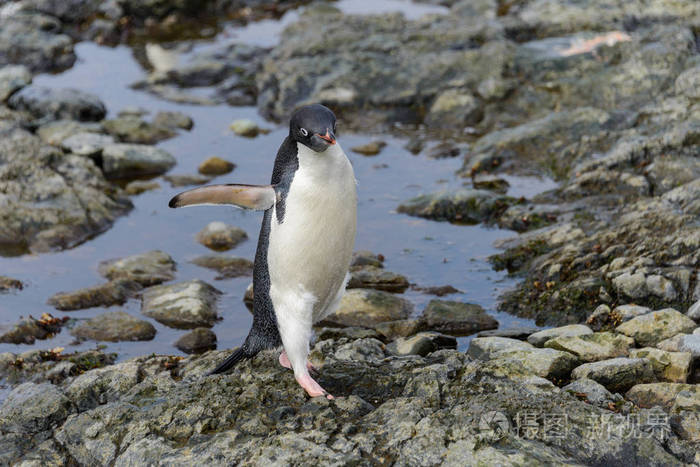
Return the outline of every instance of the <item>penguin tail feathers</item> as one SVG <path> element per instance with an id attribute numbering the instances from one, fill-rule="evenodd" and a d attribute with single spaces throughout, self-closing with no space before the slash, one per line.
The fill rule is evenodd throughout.
<path id="1" fill-rule="evenodd" d="M 245 351 L 244 347 L 239 347 L 225 360 L 209 373 L 209 375 L 219 374 L 224 372 L 232 368 L 240 361 L 252 357 Z"/>
<path id="2" fill-rule="evenodd" d="M 197 205 L 232 205 L 247 209 L 258 210 L 267 210 L 275 203 L 277 196 L 274 186 L 270 185 L 251 185 L 228 184 L 224 185 L 211 185 L 197 188 L 180 193 L 171 199 L 169 203 L 169 208 L 176 208 Z"/>

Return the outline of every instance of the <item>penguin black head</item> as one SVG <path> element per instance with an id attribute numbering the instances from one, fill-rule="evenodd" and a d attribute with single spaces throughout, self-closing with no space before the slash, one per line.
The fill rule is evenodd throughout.
<path id="1" fill-rule="evenodd" d="M 292 115 L 290 122 L 290 136 L 293 140 L 305 145 L 314 151 L 319 152 L 323 152 L 331 145 L 336 144 L 335 134 L 336 128 L 336 118 L 332 111 L 323 105 L 317 104 L 312 104 L 297 109 Z"/>

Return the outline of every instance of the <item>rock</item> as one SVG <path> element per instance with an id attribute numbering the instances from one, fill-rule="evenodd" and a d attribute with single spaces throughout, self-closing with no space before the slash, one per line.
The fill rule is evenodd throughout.
<path id="1" fill-rule="evenodd" d="M 233 248 L 247 238 L 246 232 L 238 227 L 228 225 L 222 222 L 216 221 L 210 223 L 196 235 L 197 241 L 203 245 L 215 251 L 225 251 Z"/>
<path id="2" fill-rule="evenodd" d="M 434 220 L 468 224 L 476 224 L 482 222 L 488 222 L 499 216 L 513 201 L 512 199 L 489 191 L 479 190 L 462 189 L 455 191 L 445 191 L 419 196 L 399 205 L 398 212 Z"/>
<path id="3" fill-rule="evenodd" d="M 101 306 L 107 307 L 114 305 L 122 305 L 126 300 L 135 296 L 142 288 L 141 283 L 129 280 L 119 279 L 100 285 L 81 289 L 71 292 L 62 292 L 55 294 L 48 299 L 47 303 L 57 309 L 65 311 L 76 310 Z"/>
<path id="4" fill-rule="evenodd" d="M 361 338 L 339 346 L 334 353 L 332 357 L 340 361 L 363 362 L 378 362 L 382 360 L 386 357 L 386 346 L 380 341 L 373 338 Z M 319 357 L 315 352 L 310 355 L 309 360 L 314 361 L 319 360 Z"/>
<path id="5" fill-rule="evenodd" d="M 413 305 L 406 300 L 395 296 L 389 293 L 370 289 L 354 289 L 346 291 L 337 310 L 326 318 L 319 324 L 334 326 L 357 326 L 372 327 L 380 323 L 408 318 L 413 310 Z"/>
<path id="6" fill-rule="evenodd" d="M 80 411 L 90 410 L 104 404 L 118 400 L 120 395 L 137 385 L 143 376 L 144 369 L 138 364 L 138 360 L 144 360 L 142 357 L 117 364 L 95 369 L 78 376 L 69 383 L 65 390 L 66 395 Z"/>
<path id="7" fill-rule="evenodd" d="M 631 358 L 646 358 L 651 362 L 657 379 L 661 381 L 665 381 L 677 383 L 686 383 L 692 364 L 692 354 L 688 352 L 669 352 L 649 347 L 640 349 L 632 349 L 629 354 Z"/>
<path id="8" fill-rule="evenodd" d="M 663 340 L 681 333 L 691 332 L 696 326 L 695 322 L 674 309 L 668 308 L 634 318 L 622 324 L 616 328 L 616 331 L 634 338 L 637 343 L 644 346 L 653 346 Z"/>
<path id="9" fill-rule="evenodd" d="M 211 180 L 209 177 L 205 177 L 197 175 L 174 175 L 164 175 L 163 179 L 169 182 L 172 187 L 179 187 L 195 185 L 202 185 L 209 182 Z"/>
<path id="10" fill-rule="evenodd" d="M 199 280 L 192 280 L 170 285 L 162 285 L 149 288 L 144 291 L 142 297 L 142 313 L 169 327 L 184 329 L 188 329 L 200 327 L 212 327 L 218 317 L 216 306 L 216 301 L 221 294 L 219 290 Z"/>
<path id="11" fill-rule="evenodd" d="M 475 189 L 493 191 L 497 193 L 506 194 L 511 185 L 506 180 L 495 176 L 489 175 L 480 175 L 472 178 L 472 184 Z"/>
<path id="12" fill-rule="evenodd" d="M 335 327 L 324 327 L 322 328 L 317 328 L 315 332 L 316 332 L 317 341 L 320 341 L 328 339 L 349 339 L 351 340 L 373 338 L 371 339 L 378 339 L 380 336 L 375 330 L 361 327 L 345 327 L 341 328 Z"/>
<path id="13" fill-rule="evenodd" d="M 583 378 L 574 381 L 562 388 L 562 390 L 571 393 L 576 397 L 585 396 L 587 401 L 599 407 L 608 408 L 608 404 L 613 402 L 615 399 L 612 393 L 611 393 L 603 386 L 597 382 L 587 378 Z"/>
<path id="14" fill-rule="evenodd" d="M 12 289 L 21 290 L 23 289 L 23 284 L 20 280 L 14 279 L 10 277 L 4 276 L 0 276 L 0 292 L 6 292 Z"/>
<path id="15" fill-rule="evenodd" d="M 155 190 L 160 188 L 160 183 L 153 181 L 149 181 L 135 180 L 128 183 L 124 189 L 125 192 L 129 195 L 136 195 L 141 194 L 147 191 Z"/>
<path id="16" fill-rule="evenodd" d="M 146 286 L 154 285 L 174 279 L 175 275 L 175 263 L 171 257 L 162 251 L 154 250 L 149 252 L 118 259 L 104 261 L 99 264 L 98 271 L 103 277 L 112 280 L 121 279 L 132 280 Z"/>
<path id="17" fill-rule="evenodd" d="M 215 278 L 216 280 L 246 276 L 253 276 L 254 263 L 252 261 L 242 258 L 227 256 L 222 256 L 208 255 L 195 258 L 191 262 L 199 266 L 218 271 L 220 275 Z"/>
<path id="18" fill-rule="evenodd" d="M 377 324 L 373 327 L 377 332 L 388 339 L 394 339 L 398 337 L 405 337 L 413 335 L 425 329 L 425 322 L 420 319 L 402 319 L 404 320 L 389 321 Z"/>
<path id="19" fill-rule="evenodd" d="M 530 349 L 514 350 L 508 350 L 497 353 L 491 362 L 506 363 L 515 362 L 528 373 L 532 373 L 538 376 L 558 381 L 566 379 L 570 373 L 579 363 L 577 359 L 569 353 L 551 349 L 531 348 Z M 506 373 L 510 371 L 505 364 Z"/>
<path id="20" fill-rule="evenodd" d="M 375 140 L 362 145 L 359 145 L 351 148 L 352 151 L 366 156 L 373 156 L 378 155 L 381 151 L 386 145 L 385 141 Z"/>
<path id="21" fill-rule="evenodd" d="M 69 119 L 84 121 L 98 121 L 103 119 L 106 114 L 106 109 L 102 101 L 95 95 L 75 89 L 66 88 L 62 89 L 55 89 L 43 86 L 29 85 L 12 95 L 8 100 L 8 104 L 11 108 L 28 111 L 37 118 L 43 118 L 48 120 Z"/>
<path id="22" fill-rule="evenodd" d="M 638 316 L 644 315 L 652 311 L 650 308 L 637 305 L 630 304 L 626 305 L 620 305 L 616 307 L 612 311 L 612 319 L 619 324 L 630 320 Z"/>
<path id="23" fill-rule="evenodd" d="M 248 310 L 252 312 L 253 311 L 254 301 L 254 294 L 253 285 L 254 284 L 250 283 L 245 290 L 243 300 L 245 305 L 248 309 Z"/>
<path id="24" fill-rule="evenodd" d="M 693 304 L 693 305 L 689 307 L 686 313 L 687 316 L 697 322 L 700 322 L 700 299 Z"/>
<path id="25" fill-rule="evenodd" d="M 12 94 L 31 83 L 32 79 L 32 75 L 28 69 L 22 65 L 6 65 L 0 69 L 0 103 L 4 103 Z"/>
<path id="26" fill-rule="evenodd" d="M 660 298 L 667 302 L 671 302 L 675 300 L 678 295 L 671 281 L 660 275 L 650 275 L 646 277 L 646 283 L 647 289 L 651 294 Z"/>
<path id="27" fill-rule="evenodd" d="M 188 116 L 181 112 L 175 111 L 159 111 L 155 116 L 153 120 L 154 124 L 162 127 L 175 128 L 190 130 L 193 128 L 193 120 Z"/>
<path id="28" fill-rule="evenodd" d="M 128 115 L 112 119 L 103 121 L 102 124 L 106 131 L 122 142 L 128 143 L 147 144 L 154 144 L 159 141 L 175 137 L 176 133 L 171 127 L 150 123 L 136 116 Z"/>
<path id="29" fill-rule="evenodd" d="M 700 394 L 696 391 L 688 390 L 690 391 L 682 391 L 678 393 L 670 410 L 671 416 L 671 422 L 675 432 L 682 438 L 690 441 L 697 442 L 700 438 L 700 422 L 697 415 L 700 410 Z"/>
<path id="30" fill-rule="evenodd" d="M 593 333 L 590 328 L 584 325 L 576 324 L 559 327 L 536 332 L 527 338 L 528 343 L 541 348 L 548 340 L 560 337 L 579 336 L 592 334 Z"/>
<path id="31" fill-rule="evenodd" d="M 484 360 L 491 360 L 501 353 L 522 350 L 526 351 L 533 350 L 535 347 L 528 343 L 515 339 L 503 337 L 478 337 L 471 340 L 467 351 L 467 355 L 475 359 Z"/>
<path id="32" fill-rule="evenodd" d="M 372 266 L 382 268 L 383 266 L 384 257 L 381 254 L 377 255 L 369 251 L 361 250 L 353 253 L 350 266 L 351 270 L 367 266 Z"/>
<path id="33" fill-rule="evenodd" d="M 199 173 L 206 175 L 221 175 L 229 173 L 233 171 L 236 166 L 234 163 L 225 160 L 215 156 L 211 156 L 199 165 L 198 169 Z"/>
<path id="34" fill-rule="evenodd" d="M 82 122 L 66 119 L 61 119 L 48 122 L 40 126 L 36 133 L 45 143 L 55 146 L 61 146 L 64 140 L 78 133 L 102 133 L 103 131 L 101 124 L 94 122 Z"/>
<path id="35" fill-rule="evenodd" d="M 538 332 L 539 328 L 529 327 L 513 327 L 511 328 L 507 328 L 490 330 L 482 331 L 477 333 L 477 337 L 502 337 L 515 339 L 520 340 L 527 340 L 528 336 L 536 332 Z"/>
<path id="36" fill-rule="evenodd" d="M 453 337 L 434 332 L 422 332 L 410 337 L 400 337 L 386 346 L 388 351 L 396 355 L 416 355 L 425 356 L 432 352 L 442 349 L 456 349 L 457 345 L 457 340 Z"/>
<path id="37" fill-rule="evenodd" d="M 612 359 L 591 363 L 586 363 L 575 368 L 571 375 L 572 379 L 577 379 L 586 378 L 594 380 L 613 392 L 622 392 L 626 391 L 635 384 L 654 382 L 655 378 L 653 368 L 649 360 L 640 358 L 616 358 Z"/>
<path id="38" fill-rule="evenodd" d="M 498 327 L 498 322 L 486 313 L 482 307 L 478 305 L 451 301 L 439 300 L 431 300 L 422 315 L 429 329 L 447 334 L 461 336 L 472 334 L 479 331 L 487 329 L 493 329 Z"/>
<path id="39" fill-rule="evenodd" d="M 72 411 L 71 403 L 65 395 L 54 385 L 45 383 L 41 384 L 25 383 L 14 388 L 0 408 L 0 427 L 4 432 L 17 433 L 29 435 L 49 429 L 52 425 L 59 424 L 65 420 Z"/>
<path id="40" fill-rule="evenodd" d="M 700 81 L 697 76 L 700 72 L 700 65 L 697 65 L 686 70 L 677 76 L 675 83 L 675 92 L 680 95 L 684 95 L 691 99 L 700 99 L 700 91 L 697 90 L 700 85 Z"/>
<path id="41" fill-rule="evenodd" d="M 634 345 L 634 339 L 609 332 L 599 332 L 590 334 L 557 337 L 549 340 L 544 344 L 545 347 L 565 351 L 571 353 L 584 362 L 591 362 L 618 357 L 625 357 L 629 355 L 629 348 Z"/>
<path id="42" fill-rule="evenodd" d="M 621 294 L 632 299 L 641 299 L 647 297 L 648 291 L 645 275 L 642 273 L 631 274 L 627 272 L 618 276 L 613 279 L 613 286 L 619 294 Z"/>
<path id="43" fill-rule="evenodd" d="M 178 349 L 188 354 L 197 353 L 201 353 L 210 350 L 216 349 L 216 335 L 210 330 L 206 328 L 197 328 L 180 337 L 174 344 Z"/>
<path id="44" fill-rule="evenodd" d="M 162 149 L 140 144 L 114 144 L 103 147 L 102 160 L 102 170 L 107 178 L 126 178 L 138 176 L 162 174 L 174 166 L 176 162 L 175 158 L 169 153 Z"/>
<path id="45" fill-rule="evenodd" d="M 671 338 L 663 340 L 657 344 L 657 348 L 671 352 L 690 352 L 694 360 L 700 360 L 700 335 L 693 333 L 695 334 L 679 334 Z"/>
<path id="46" fill-rule="evenodd" d="M 700 398 L 700 390 L 697 385 L 674 383 L 653 383 L 651 384 L 638 384 L 632 387 L 625 395 L 625 397 L 639 407 L 649 408 L 657 405 L 669 410 L 673 404 L 676 398 L 682 391 L 687 391 L 695 395 L 696 398 Z"/>
<path id="47" fill-rule="evenodd" d="M 604 304 L 600 304 L 602 305 L 597 306 L 593 312 L 588 316 L 586 320 L 586 324 L 593 330 L 598 331 L 609 328 L 612 324 L 611 312 L 610 307 Z M 619 324 L 619 321 L 614 323 L 615 326 Z"/>
<path id="48" fill-rule="evenodd" d="M 362 268 L 352 270 L 350 279 L 347 285 L 347 289 L 358 288 L 369 288 L 397 293 L 403 293 L 410 285 L 405 276 L 382 269 L 375 266 L 367 266 Z"/>
<path id="49" fill-rule="evenodd" d="M 30 316 L 19 321 L 19 322 L 8 329 L 4 329 L 4 326 L 0 326 L 0 343 L 23 344 L 34 344 L 36 339 L 46 339 L 51 337 L 60 331 L 67 318 L 61 319 L 56 318 L 45 312 L 38 320 Z"/>
<path id="50" fill-rule="evenodd" d="M 87 339 L 99 341 L 119 342 L 120 341 L 139 341 L 150 340 L 155 337 L 156 331 L 153 325 L 146 321 L 138 319 L 122 311 L 104 313 L 79 324 L 71 330 L 71 334 L 80 339 Z"/>
<path id="51" fill-rule="evenodd" d="M 61 144 L 64 149 L 75 154 L 83 156 L 94 157 L 101 155 L 102 151 L 106 146 L 114 144 L 115 142 L 111 136 L 88 132 L 84 132 L 75 134 L 64 139 Z"/>
<path id="52" fill-rule="evenodd" d="M 257 124 L 251 120 L 247 119 L 237 119 L 232 122 L 230 126 L 231 130 L 233 130 L 236 135 L 246 137 L 252 138 L 257 136 L 261 132 L 261 128 Z"/>
<path id="53" fill-rule="evenodd" d="M 413 285 L 412 284 L 411 289 L 427 294 L 434 295 L 441 297 L 447 295 L 457 293 L 463 293 L 459 290 L 450 285 L 440 286 L 430 286 L 424 287 Z"/>
<path id="54" fill-rule="evenodd" d="M 473 126 L 477 124 L 483 117 L 482 103 L 470 93 L 461 91 L 457 89 L 448 89 L 437 96 L 429 110 L 425 121 L 427 125 L 434 127 L 451 129 L 456 127 Z"/>

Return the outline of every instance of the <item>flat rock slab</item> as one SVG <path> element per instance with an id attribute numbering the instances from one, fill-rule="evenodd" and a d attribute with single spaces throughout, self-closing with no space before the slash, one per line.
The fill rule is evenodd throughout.
<path id="1" fill-rule="evenodd" d="M 151 146 L 139 144 L 125 144 L 113 144 L 104 147 L 102 153 L 102 168 L 103 172 L 107 178 L 114 179 L 131 178 L 146 175 L 158 175 L 164 173 L 176 164 L 175 158 L 168 152 L 162 149 Z"/>
<path id="2" fill-rule="evenodd" d="M 119 342 L 120 341 L 137 341 L 152 340 L 156 333 L 156 330 L 152 324 L 147 321 L 141 320 L 121 311 L 115 311 L 102 314 L 79 324 L 71 330 L 71 334 L 80 339 L 87 339 L 99 341 Z"/>
<path id="3" fill-rule="evenodd" d="M 637 343 L 643 346 L 654 346 L 663 340 L 674 336 L 680 333 L 691 333 L 698 325 L 691 319 L 674 309 L 668 308 L 636 317 L 622 324 L 615 329 L 618 332 L 634 338 Z"/>
<path id="4" fill-rule="evenodd" d="M 212 327 L 218 318 L 216 303 L 222 292 L 210 285 L 198 279 L 169 285 L 164 285 L 152 287 L 145 290 L 142 297 L 142 313 L 169 327 L 184 329 L 203 327 Z"/>
<path id="5" fill-rule="evenodd" d="M 197 328 L 180 337 L 174 344 L 178 349 L 188 354 L 197 353 L 201 353 L 210 350 L 216 349 L 216 345 L 217 339 L 215 334 L 210 329 L 204 328 Z"/>
<path id="6" fill-rule="evenodd" d="M 413 310 L 413 305 L 408 301 L 389 293 L 371 289 L 351 289 L 346 292 L 341 300 L 338 310 L 324 319 L 320 324 L 334 326 L 356 326 L 373 327 L 380 323 L 399 320 L 408 318 Z"/>
<path id="7" fill-rule="evenodd" d="M 625 397 L 640 407 L 649 408 L 655 406 L 661 406 L 668 410 L 672 407 L 678 394 L 686 391 L 700 403 L 700 386 L 692 384 L 672 383 L 667 382 L 663 383 L 639 384 L 634 386 L 626 393 Z"/>
<path id="8" fill-rule="evenodd" d="M 430 353 L 442 349 L 456 349 L 457 345 L 457 341 L 455 337 L 449 336 L 435 332 L 422 332 L 409 337 L 400 337 L 394 341 L 387 345 L 387 351 L 395 355 L 416 355 L 425 356 Z"/>
<path id="9" fill-rule="evenodd" d="M 631 349 L 629 356 L 632 358 L 646 358 L 652 363 L 657 379 L 664 381 L 679 383 L 685 383 L 692 367 L 693 358 L 691 352 L 671 352 L 649 347 L 639 349 Z"/>
<path id="10" fill-rule="evenodd" d="M 196 240 L 206 247 L 216 251 L 225 251 L 233 248 L 243 241 L 248 238 L 245 231 L 237 227 L 226 224 L 222 222 L 216 221 L 210 223 L 196 235 Z"/>
<path id="11" fill-rule="evenodd" d="M 248 259 L 229 256 L 224 256 L 206 255 L 195 258 L 191 262 L 199 266 L 218 271 L 220 275 L 215 278 L 217 280 L 239 277 L 248 276 L 253 276 L 254 263 Z"/>
<path id="12" fill-rule="evenodd" d="M 158 124 L 150 123 L 137 116 L 131 115 L 127 115 L 104 121 L 102 123 L 106 131 L 122 142 L 128 143 L 151 144 L 173 137 L 177 134 L 171 127 Z"/>
<path id="13" fill-rule="evenodd" d="M 126 300 L 134 296 L 142 289 L 142 285 L 138 282 L 126 279 L 118 279 L 107 283 L 70 292 L 62 292 L 55 294 L 49 298 L 47 303 L 57 309 L 65 311 L 76 310 L 101 306 L 107 307 L 114 305 L 120 305 L 126 302 Z"/>
<path id="14" fill-rule="evenodd" d="M 369 288 L 396 293 L 402 293 L 408 288 L 410 284 L 405 276 L 374 266 L 367 266 L 351 271 L 351 277 L 346 288 Z"/>
<path id="15" fill-rule="evenodd" d="M 654 382 L 655 377 L 652 365 L 649 360 L 640 358 L 616 358 L 597 362 L 584 364 L 574 369 L 571 375 L 572 379 L 589 378 L 601 384 L 612 392 L 623 392 L 636 384 Z"/>
<path id="16" fill-rule="evenodd" d="M 579 324 L 570 325 L 539 331 L 532 334 L 526 339 L 529 343 L 538 347 L 542 347 L 548 340 L 559 337 L 577 336 L 581 335 L 592 334 L 592 330 L 587 326 Z"/>
<path id="17" fill-rule="evenodd" d="M 476 224 L 492 220 L 502 213 L 515 201 L 511 198 L 485 190 L 477 190 L 463 189 L 454 191 L 445 191 L 419 196 L 399 205 L 397 209 L 398 212 L 434 220 L 468 224 Z"/>
<path id="18" fill-rule="evenodd" d="M 581 360 L 586 362 L 590 362 L 608 359 L 618 357 L 626 357 L 629 353 L 629 348 L 634 345 L 634 339 L 626 336 L 609 332 L 600 332 L 587 334 L 571 336 L 563 336 L 548 340 L 544 345 L 546 347 L 569 352 Z"/>
<path id="19" fill-rule="evenodd" d="M 481 306 L 474 304 L 442 300 L 431 300 L 422 315 L 429 329 L 447 334 L 459 336 L 466 336 L 482 330 L 493 329 L 498 327 L 498 322 L 484 311 Z"/>
<path id="20" fill-rule="evenodd" d="M 493 337 L 478 337 L 471 340 L 467 353 L 470 357 L 481 360 L 489 360 L 496 357 L 499 353 L 520 350 L 533 350 L 535 347 L 528 343 L 521 340 L 505 337 L 495 336 Z"/>
<path id="21" fill-rule="evenodd" d="M 106 114 L 106 107 L 96 95 L 75 89 L 65 88 L 52 88 L 35 85 L 30 85 L 23 88 L 11 96 L 8 101 L 9 106 L 15 109 L 27 111 L 36 117 L 57 120 L 63 118 L 82 121 L 98 121 L 103 119 Z"/>
<path id="22" fill-rule="evenodd" d="M 109 260 L 101 262 L 98 268 L 98 272 L 103 276 L 111 280 L 120 279 L 132 280 L 146 286 L 154 285 L 174 279 L 175 275 L 175 261 L 167 254 L 158 250 L 154 250 L 149 252 L 118 259 Z"/>
<path id="23" fill-rule="evenodd" d="M 37 384 L 27 382 L 18 386 L 10 393 L 0 408 L 0 429 L 7 432 L 26 434 L 34 434 L 49 429 L 52 425 L 62 422 L 71 412 L 71 402 L 55 385 L 47 383 Z"/>

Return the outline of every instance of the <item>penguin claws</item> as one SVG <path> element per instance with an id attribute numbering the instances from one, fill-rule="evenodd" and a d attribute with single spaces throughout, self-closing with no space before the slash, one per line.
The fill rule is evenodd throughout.
<path id="1" fill-rule="evenodd" d="M 281 366 L 288 369 L 292 369 L 292 366 L 284 350 L 279 357 L 279 362 Z M 308 371 L 313 373 L 314 375 L 318 375 L 319 371 L 312 363 L 307 360 L 306 366 Z"/>

